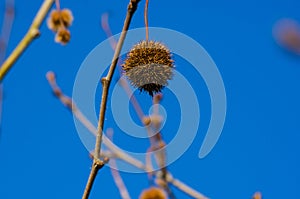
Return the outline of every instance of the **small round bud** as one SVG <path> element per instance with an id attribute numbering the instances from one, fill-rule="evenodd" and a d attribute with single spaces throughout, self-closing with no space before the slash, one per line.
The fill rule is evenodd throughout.
<path id="1" fill-rule="evenodd" d="M 153 102 L 156 104 L 158 104 L 161 100 L 163 96 L 160 92 L 158 95 L 157 93 L 154 97 Z"/>
<path id="2" fill-rule="evenodd" d="M 262 197 L 262 196 L 260 192 L 256 192 L 253 196 L 252 199 L 261 199 Z"/>
<path id="3" fill-rule="evenodd" d="M 60 25 L 60 14 L 58 10 L 52 10 L 49 17 L 47 21 L 47 24 L 48 28 L 55 32 L 59 29 Z"/>
<path id="4" fill-rule="evenodd" d="M 143 117 L 142 121 L 144 125 L 145 126 L 146 126 L 150 125 L 151 121 L 150 117 Z"/>
<path id="5" fill-rule="evenodd" d="M 72 23 L 73 21 L 73 17 L 72 12 L 68 9 L 62 9 L 60 15 L 61 13 L 61 18 L 63 23 L 65 27 L 69 27 Z"/>
<path id="6" fill-rule="evenodd" d="M 55 73 L 51 71 L 49 71 L 46 73 L 46 77 L 49 82 L 54 82 L 55 80 Z"/>
<path id="7" fill-rule="evenodd" d="M 139 199 L 167 199 L 167 197 L 164 191 L 160 188 L 154 187 L 150 187 L 150 188 L 143 191 L 139 197 Z"/>
<path id="8" fill-rule="evenodd" d="M 108 163 L 110 159 L 108 157 L 104 157 L 103 159 L 103 163 L 106 164 Z"/>
<path id="9" fill-rule="evenodd" d="M 67 44 L 70 40 L 71 36 L 70 31 L 64 28 L 60 28 L 57 33 L 55 38 L 55 42 L 60 43 L 63 45 Z"/>

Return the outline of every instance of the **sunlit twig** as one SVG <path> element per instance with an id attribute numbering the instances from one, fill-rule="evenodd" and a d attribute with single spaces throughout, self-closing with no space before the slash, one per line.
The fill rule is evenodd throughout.
<path id="1" fill-rule="evenodd" d="M 54 2 L 54 0 L 44 0 L 44 1 L 38 12 L 35 17 L 28 31 L 18 45 L 4 62 L 1 66 L 0 71 L 0 82 L 1 82 L 7 73 L 9 71 L 20 56 L 26 49 L 33 40 L 34 39 L 40 34 L 39 32 L 39 28 L 42 23 L 43 22 L 46 15 Z"/>

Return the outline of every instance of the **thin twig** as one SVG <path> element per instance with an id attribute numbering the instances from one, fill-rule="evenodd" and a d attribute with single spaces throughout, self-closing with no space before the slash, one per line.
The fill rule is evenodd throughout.
<path id="1" fill-rule="evenodd" d="M 146 32 L 146 40 L 148 43 L 149 38 L 149 34 L 148 19 L 148 10 L 149 0 L 146 0 L 145 4 L 144 13 L 144 17 Z"/>
<path id="2" fill-rule="evenodd" d="M 82 198 L 88 198 L 90 193 L 90 191 L 93 185 L 98 172 L 104 165 L 103 160 L 102 162 L 99 158 L 98 160 L 94 158 L 92 165 L 92 167 L 86 186 L 87 188 L 85 190 Z"/>
<path id="3" fill-rule="evenodd" d="M 14 0 L 6 0 L 5 3 L 5 12 L 4 14 L 2 26 L 0 40 L 0 64 L 2 63 L 5 58 L 7 48 L 11 33 L 12 26 L 14 21 L 15 13 L 14 4 Z M 2 118 L 3 98 L 3 85 L 0 81 L 0 138 L 1 140 L 2 131 L 1 126 L 2 122 Z"/>
<path id="4" fill-rule="evenodd" d="M 116 168 L 116 164 L 114 159 L 109 161 L 111 162 L 109 163 L 113 166 L 110 169 L 113 177 L 114 179 L 114 181 L 119 190 L 120 194 L 122 198 L 123 199 L 129 199 L 131 198 L 122 179 L 119 172 Z M 115 168 L 112 168 L 113 167 Z"/>
<path id="5" fill-rule="evenodd" d="M 10 38 L 11 32 L 12 27 L 15 15 L 14 2 L 14 0 L 6 0 L 5 5 L 5 12 L 4 14 L 2 26 L 0 40 L 0 63 L 2 63 L 6 55 L 7 46 Z"/>
<path id="6" fill-rule="evenodd" d="M 109 70 L 107 76 L 102 78 L 101 80 L 102 86 L 102 94 L 100 107 L 98 125 L 96 138 L 94 158 L 93 165 L 97 164 L 97 162 L 99 162 L 102 139 L 103 134 L 103 130 L 105 115 L 109 88 L 114 71 L 116 67 L 121 50 L 127 33 L 132 17 L 135 12 L 137 8 L 137 6 L 140 0 L 130 0 L 129 4 L 128 5 L 127 12 L 122 31 L 115 50 L 111 65 L 110 64 Z M 81 198 L 86 199 L 89 197 L 89 196 L 93 183 L 98 171 L 101 167 L 95 166 L 93 166 L 89 176 L 88 182 L 84 191 L 83 197 Z"/>
<path id="7" fill-rule="evenodd" d="M 151 171 L 147 173 L 148 178 L 149 182 L 152 182 L 153 181 L 154 169 L 152 165 L 152 157 L 150 152 L 152 152 L 152 150 L 150 146 L 147 150 L 145 161 L 146 166 L 152 169 L 151 170 Z"/>
<path id="8" fill-rule="evenodd" d="M 173 177 L 170 173 L 167 173 L 166 179 L 168 183 L 172 184 L 174 186 L 178 189 L 187 194 L 190 196 L 191 196 L 196 199 L 208 199 L 207 197 L 195 190 L 190 187 L 179 180 L 174 178 Z"/>
<path id="9" fill-rule="evenodd" d="M 135 111 L 138 116 L 138 117 L 143 124 L 143 120 L 145 117 L 145 115 L 138 101 L 130 88 L 128 83 L 126 79 L 122 76 L 120 79 L 120 84 L 123 88 L 127 95 Z"/>
<path id="10" fill-rule="evenodd" d="M 102 28 L 104 31 L 106 35 L 109 40 L 111 46 L 113 50 L 115 50 L 117 43 L 117 42 L 114 38 L 110 27 L 108 21 L 109 14 L 107 13 L 105 13 L 101 15 L 101 24 Z"/>
<path id="11" fill-rule="evenodd" d="M 60 1 L 59 0 L 55 0 L 55 3 L 57 11 L 60 12 L 61 11 L 60 6 Z"/>
<path id="12" fill-rule="evenodd" d="M 44 0 L 44 1 L 38 12 L 35 17 L 28 31 L 20 42 L 7 59 L 5 60 L 0 69 L 0 82 L 3 80 L 7 73 L 12 67 L 13 65 L 33 40 L 34 39 L 39 35 L 39 28 L 43 21 L 46 15 L 54 2 L 54 0 Z"/>
<path id="13" fill-rule="evenodd" d="M 110 168 L 112 175 L 114 179 L 114 181 L 119 191 L 122 198 L 123 199 L 129 199 L 131 198 L 123 180 L 117 168 L 117 165 L 115 159 L 111 159 L 110 162 L 111 167 Z M 113 131 L 112 129 L 108 129 L 106 134 L 107 134 L 111 141 L 113 141 Z"/>
<path id="14" fill-rule="evenodd" d="M 174 199 L 175 197 L 166 180 L 167 172 L 168 174 L 166 163 L 166 148 L 165 150 L 166 145 L 162 137 L 161 130 L 160 132 L 161 126 L 162 118 L 159 113 L 159 104 L 162 98 L 162 94 L 156 94 L 153 98 L 153 112 L 151 116 L 151 129 L 150 127 L 146 128 L 148 129 L 148 133 L 151 137 L 150 138 L 151 144 L 150 149 L 154 152 L 156 161 L 159 167 L 161 172 L 160 173 L 162 174 L 158 180 L 157 178 L 157 184 L 161 187 L 167 192 L 170 199 Z"/>
<path id="15" fill-rule="evenodd" d="M 102 93 L 100 109 L 99 117 L 98 128 L 95 150 L 95 158 L 97 158 L 100 152 L 101 147 L 102 133 L 105 116 L 106 107 L 107 103 L 108 91 L 114 71 L 116 67 L 121 50 L 128 30 L 132 17 L 137 8 L 137 5 L 140 0 L 131 0 L 128 6 L 127 13 L 121 34 L 115 50 L 114 57 L 113 55 L 111 66 L 110 64 L 109 70 L 107 76 L 102 78 L 101 80 L 103 88 L 102 89 Z"/>

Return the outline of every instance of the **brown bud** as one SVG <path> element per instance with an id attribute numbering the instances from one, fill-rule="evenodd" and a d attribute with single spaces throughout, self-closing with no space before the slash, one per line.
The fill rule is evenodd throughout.
<path id="1" fill-rule="evenodd" d="M 59 29 L 60 25 L 60 14 L 58 10 L 52 10 L 49 17 L 47 21 L 47 24 L 48 28 L 55 32 Z"/>
<path id="2" fill-rule="evenodd" d="M 66 45 L 70 40 L 71 36 L 70 31 L 64 28 L 60 28 L 57 33 L 55 38 L 55 42 L 60 43 L 63 45 Z"/>
<path id="3" fill-rule="evenodd" d="M 161 93 L 159 93 L 155 95 L 153 101 L 155 104 L 159 103 L 161 100 L 163 96 Z"/>
<path id="4" fill-rule="evenodd" d="M 148 116 L 144 117 L 143 117 L 142 121 L 144 125 L 145 126 L 146 126 L 150 125 L 151 121 L 150 117 L 146 117 Z"/>
<path id="5" fill-rule="evenodd" d="M 51 71 L 49 71 L 46 73 L 46 77 L 49 82 L 55 82 L 55 73 Z"/>
<path id="6" fill-rule="evenodd" d="M 164 191 L 160 188 L 154 187 L 150 187 L 150 188 L 143 191 L 139 197 L 139 199 L 167 199 L 167 197 Z"/>
<path id="7" fill-rule="evenodd" d="M 62 9 L 60 15 L 61 13 L 61 18 L 63 23 L 65 27 L 69 27 L 72 23 L 73 21 L 73 17 L 72 12 L 68 9 Z"/>
<path id="8" fill-rule="evenodd" d="M 252 199 L 262 199 L 262 196 L 260 192 L 256 192 L 253 196 Z"/>

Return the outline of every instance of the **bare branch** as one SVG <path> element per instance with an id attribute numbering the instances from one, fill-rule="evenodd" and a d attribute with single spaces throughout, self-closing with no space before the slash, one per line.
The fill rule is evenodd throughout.
<path id="1" fill-rule="evenodd" d="M 49 83 L 52 88 L 55 95 L 74 115 L 92 134 L 96 135 L 97 131 L 96 127 L 90 122 L 80 110 L 80 109 L 76 107 L 76 104 L 72 102 L 70 98 L 64 94 L 56 83 L 55 74 L 52 72 L 47 72 L 47 78 Z M 103 137 L 103 143 L 111 152 L 105 152 L 101 157 L 106 156 L 104 157 L 118 158 L 148 173 L 154 170 L 152 167 L 145 165 L 140 161 L 120 150 L 119 148 L 112 144 L 112 142 L 105 137 Z M 169 171 L 166 178 L 168 182 L 172 184 L 180 190 L 193 197 L 199 199 L 207 199 L 203 195 L 182 182 L 178 180 L 173 178 Z"/>
<path id="2" fill-rule="evenodd" d="M 103 133 L 103 129 L 106 109 L 108 94 L 108 92 L 111 80 L 116 67 L 121 50 L 128 30 L 132 17 L 135 12 L 137 8 L 137 6 L 140 0 L 130 0 L 129 4 L 128 5 L 127 12 L 126 16 L 121 35 L 118 41 L 112 60 L 107 76 L 101 79 L 102 87 L 102 94 L 100 108 L 98 125 L 96 139 L 94 158 L 93 165 L 100 161 L 99 159 L 100 155 L 101 146 Z M 89 179 L 87 184 L 82 198 L 87 199 L 89 196 L 95 177 L 96 176 L 98 171 L 101 167 L 95 166 L 93 166 L 91 171 L 90 174 Z"/>

